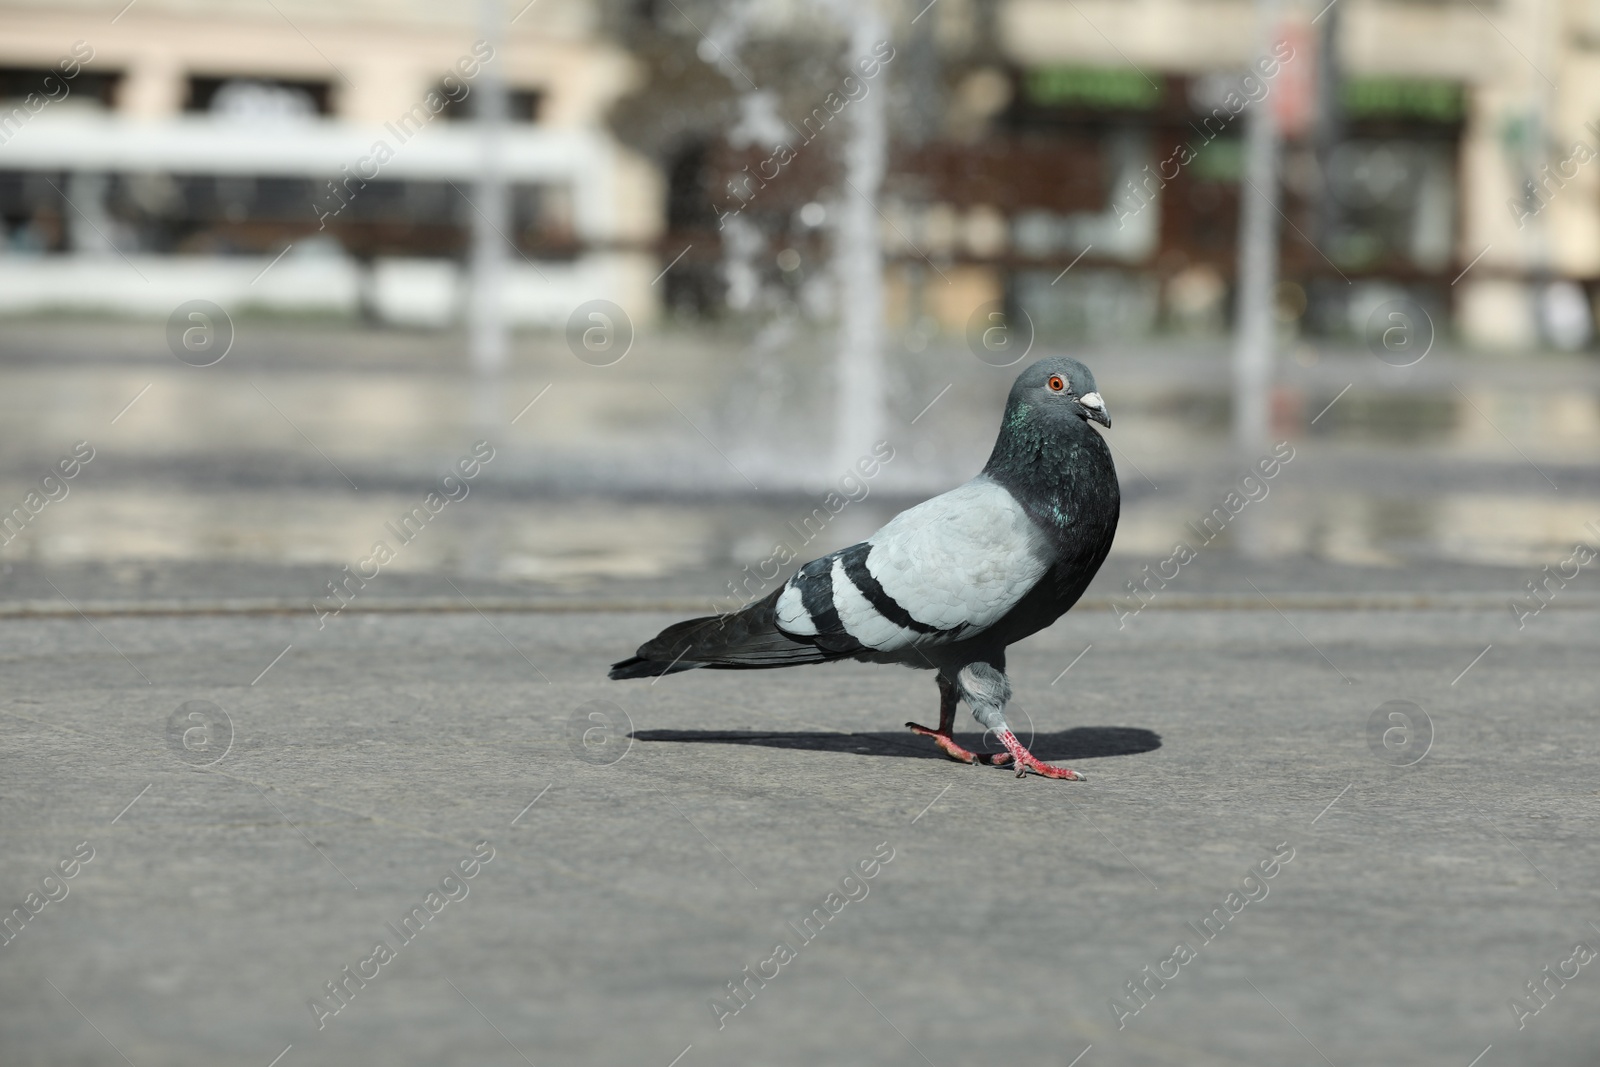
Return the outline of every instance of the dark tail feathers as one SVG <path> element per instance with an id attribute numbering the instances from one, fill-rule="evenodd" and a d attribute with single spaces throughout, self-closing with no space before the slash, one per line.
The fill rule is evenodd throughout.
<path id="1" fill-rule="evenodd" d="M 691 619 L 674 624 L 640 647 L 634 657 L 613 664 L 608 675 L 613 680 L 660 676 L 703 667 L 711 669 L 761 669 L 820 662 L 839 657 L 779 632 L 776 626 L 776 603 L 781 589 L 735 613 Z"/>
<path id="2" fill-rule="evenodd" d="M 696 662 L 679 662 L 675 664 L 653 661 L 640 656 L 635 656 L 613 664 L 609 670 L 608 677 L 613 680 L 653 677 L 679 672 L 696 668 L 702 665 Z"/>

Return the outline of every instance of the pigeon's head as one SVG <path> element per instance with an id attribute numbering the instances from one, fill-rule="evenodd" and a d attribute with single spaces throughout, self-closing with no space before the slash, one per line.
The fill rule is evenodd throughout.
<path id="1" fill-rule="evenodd" d="M 1104 402 L 1098 393 L 1093 373 L 1080 362 L 1068 357 L 1053 357 L 1036 362 L 1021 372 L 1014 383 L 1008 399 L 1007 415 L 1052 424 L 1075 426 L 1080 421 L 1093 421 L 1109 428 L 1112 422 Z"/>

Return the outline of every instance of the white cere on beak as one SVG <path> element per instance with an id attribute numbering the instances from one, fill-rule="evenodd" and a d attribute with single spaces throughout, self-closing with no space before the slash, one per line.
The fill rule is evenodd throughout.
<path id="1" fill-rule="evenodd" d="M 1078 398 L 1078 402 L 1084 413 L 1084 417 L 1090 421 L 1096 422 L 1109 429 L 1111 425 L 1111 418 L 1100 395 L 1096 392 L 1089 392 Z"/>

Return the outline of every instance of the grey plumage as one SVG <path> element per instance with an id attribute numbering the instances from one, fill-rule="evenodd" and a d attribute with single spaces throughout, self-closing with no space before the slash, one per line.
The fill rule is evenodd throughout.
<path id="1" fill-rule="evenodd" d="M 1089 370 L 1076 360 L 1060 357 L 1040 361 L 1023 371 L 1012 388 L 991 459 L 975 479 L 899 514 L 865 541 L 806 564 L 777 591 L 730 615 L 687 620 L 669 627 L 609 671 L 614 679 L 648 677 L 694 669 L 759 669 L 851 658 L 937 670 L 943 691 L 952 687 L 987 727 L 1005 732 L 1003 710 L 1011 690 L 1003 672 L 1005 647 L 1050 625 L 1076 602 L 1106 556 L 1115 533 L 1120 498 L 1110 450 L 1088 421 L 1111 425 Z"/>

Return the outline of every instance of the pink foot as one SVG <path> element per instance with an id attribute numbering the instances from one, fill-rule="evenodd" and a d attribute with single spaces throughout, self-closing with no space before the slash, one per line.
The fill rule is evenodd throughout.
<path id="1" fill-rule="evenodd" d="M 979 763 L 987 765 L 1002 765 L 1012 759 L 1011 755 L 1001 754 L 994 755 L 974 753 L 960 746 L 954 742 L 952 735 L 908 721 L 905 725 L 915 733 L 932 738 L 935 742 L 951 759 L 968 764 Z"/>
<path id="2" fill-rule="evenodd" d="M 1017 777 L 1022 778 L 1028 770 L 1049 778 L 1080 781 L 1086 780 L 1084 776 L 1072 770 L 1047 764 L 1039 760 L 1026 749 L 1009 729 L 1000 729 L 997 733 L 1001 741 L 1015 759 L 1017 770 Z"/>

